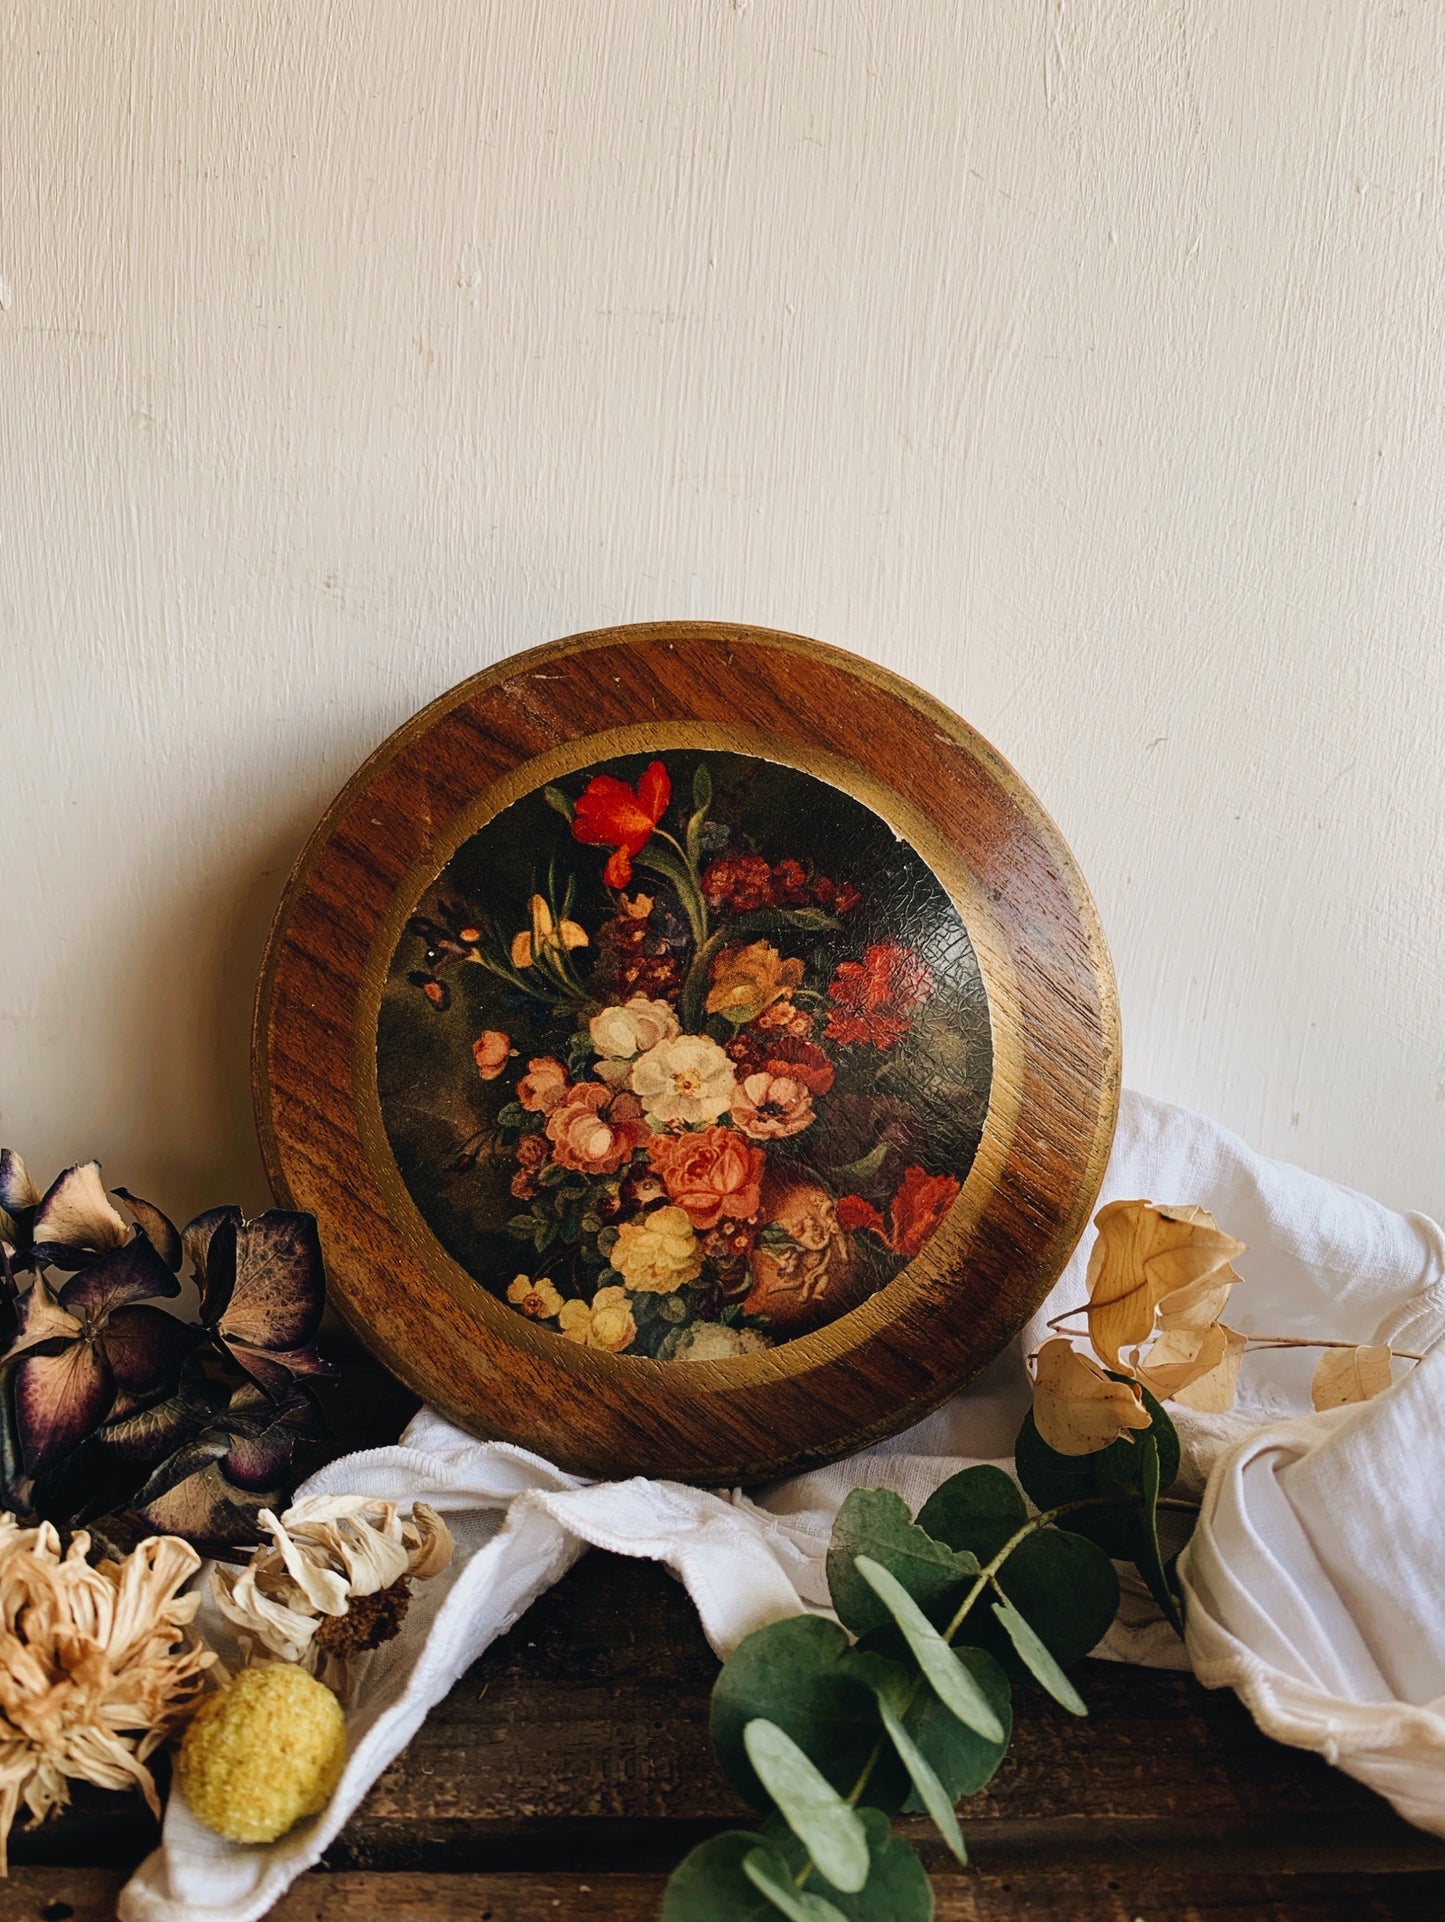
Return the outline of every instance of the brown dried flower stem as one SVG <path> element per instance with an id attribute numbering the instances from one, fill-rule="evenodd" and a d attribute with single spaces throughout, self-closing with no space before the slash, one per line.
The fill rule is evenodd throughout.
<path id="1" fill-rule="evenodd" d="M 1245 1336 L 1246 1349 L 1280 1349 L 1301 1348 L 1326 1349 L 1354 1349 L 1358 1343 L 1337 1339 L 1313 1338 L 1266 1334 Z M 1064 1335 L 1084 1333 L 1082 1329 L 1065 1326 L 1075 1316 L 1087 1316 L 1087 1305 L 1081 1305 L 1052 1317 L 1046 1325 L 1051 1330 Z M 1390 1352 L 1394 1358 L 1417 1363 L 1425 1359 L 1421 1354 L 1392 1347 Z M 1039 1350 L 1034 1350 L 1025 1355 L 1026 1365 L 1032 1367 L 1037 1360 Z"/>

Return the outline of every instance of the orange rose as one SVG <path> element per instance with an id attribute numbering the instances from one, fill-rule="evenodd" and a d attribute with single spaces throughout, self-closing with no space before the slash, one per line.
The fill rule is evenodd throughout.
<path id="1" fill-rule="evenodd" d="M 569 1082 L 566 1070 L 560 1062 L 551 1056 L 529 1059 L 528 1071 L 517 1083 L 517 1097 L 523 1108 L 533 1112 L 548 1114 L 562 1101 L 568 1090 Z"/>
<path id="2" fill-rule="evenodd" d="M 639 1100 L 628 1092 L 617 1093 L 602 1082 L 588 1081 L 576 1084 L 550 1112 L 545 1131 L 554 1144 L 554 1160 L 563 1167 L 589 1175 L 616 1173 L 630 1158 L 632 1151 L 648 1139 L 649 1132 Z"/>
<path id="3" fill-rule="evenodd" d="M 695 1229 L 711 1230 L 722 1217 L 743 1221 L 759 1212 L 760 1187 L 765 1165 L 764 1153 L 735 1128 L 712 1127 L 700 1133 L 654 1135 L 648 1145 L 651 1162 L 663 1178 L 670 1199 L 684 1210 Z"/>

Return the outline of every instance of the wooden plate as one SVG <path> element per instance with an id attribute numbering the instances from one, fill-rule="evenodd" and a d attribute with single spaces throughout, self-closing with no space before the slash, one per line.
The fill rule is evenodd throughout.
<path id="1" fill-rule="evenodd" d="M 1115 987 L 1097 916 L 1067 847 L 1021 780 L 967 725 L 920 691 L 873 664 L 796 636 L 718 624 L 672 622 L 585 634 L 511 659 L 455 688 L 400 729 L 360 770 L 321 822 L 292 874 L 270 938 L 258 994 L 253 1077 L 263 1152 L 278 1199 L 318 1217 L 334 1303 L 365 1342 L 414 1390 L 474 1434 L 526 1444 L 575 1471 L 746 1483 L 835 1456 L 914 1421 L 994 1356 L 1041 1301 L 1078 1238 L 1098 1191 L 1116 1119 L 1119 1049 Z"/>

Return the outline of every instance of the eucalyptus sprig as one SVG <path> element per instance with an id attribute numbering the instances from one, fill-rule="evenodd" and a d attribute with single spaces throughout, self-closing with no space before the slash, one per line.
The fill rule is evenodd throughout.
<path id="1" fill-rule="evenodd" d="M 1006 1753 L 1012 1726 L 1012 1685 L 1030 1680 L 1071 1715 L 1088 1711 L 1066 1671 L 1103 1638 L 1120 1601 L 1114 1558 L 1132 1561 L 1170 1619 L 1178 1622 L 1172 1578 L 1157 1532 L 1161 1497 L 1179 1474 L 1179 1441 L 1168 1415 L 1146 1390 L 1147 1429 L 1083 1457 L 1051 1449 L 1028 1416 L 1016 1446 L 1019 1482 L 989 1464 L 971 1467 L 945 1481 L 913 1518 L 899 1496 L 883 1489 L 855 1489 L 839 1510 L 826 1563 L 836 1621 L 803 1614 L 749 1635 L 724 1665 L 712 1694 L 711 1733 L 719 1765 L 735 1789 L 766 1817 L 758 1831 L 727 1831 L 693 1849 L 667 1885 L 662 1922 L 929 1922 L 934 1898 L 920 1858 L 890 1825 L 899 1811 L 926 1813 L 959 1863 L 968 1859 L 956 1804 L 986 1786 Z"/>

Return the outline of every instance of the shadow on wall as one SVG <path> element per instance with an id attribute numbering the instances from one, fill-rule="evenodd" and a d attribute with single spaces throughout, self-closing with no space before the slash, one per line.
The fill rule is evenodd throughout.
<path id="1" fill-rule="evenodd" d="M 130 1029 L 126 1053 L 135 1065 L 125 1135 L 138 1149 L 143 1168 L 118 1155 L 106 1178 L 127 1181 L 182 1220 L 206 1205 L 236 1201 L 250 1213 L 272 1204 L 254 1127 L 250 1085 L 250 1044 L 253 999 L 266 936 L 289 871 L 316 820 L 317 808 L 311 800 L 296 803 L 286 827 L 273 829 L 261 845 L 237 851 L 235 864 L 186 883 L 150 913 L 132 966 L 117 972 L 120 980 L 134 985 L 132 1006 L 115 1012 Z"/>

